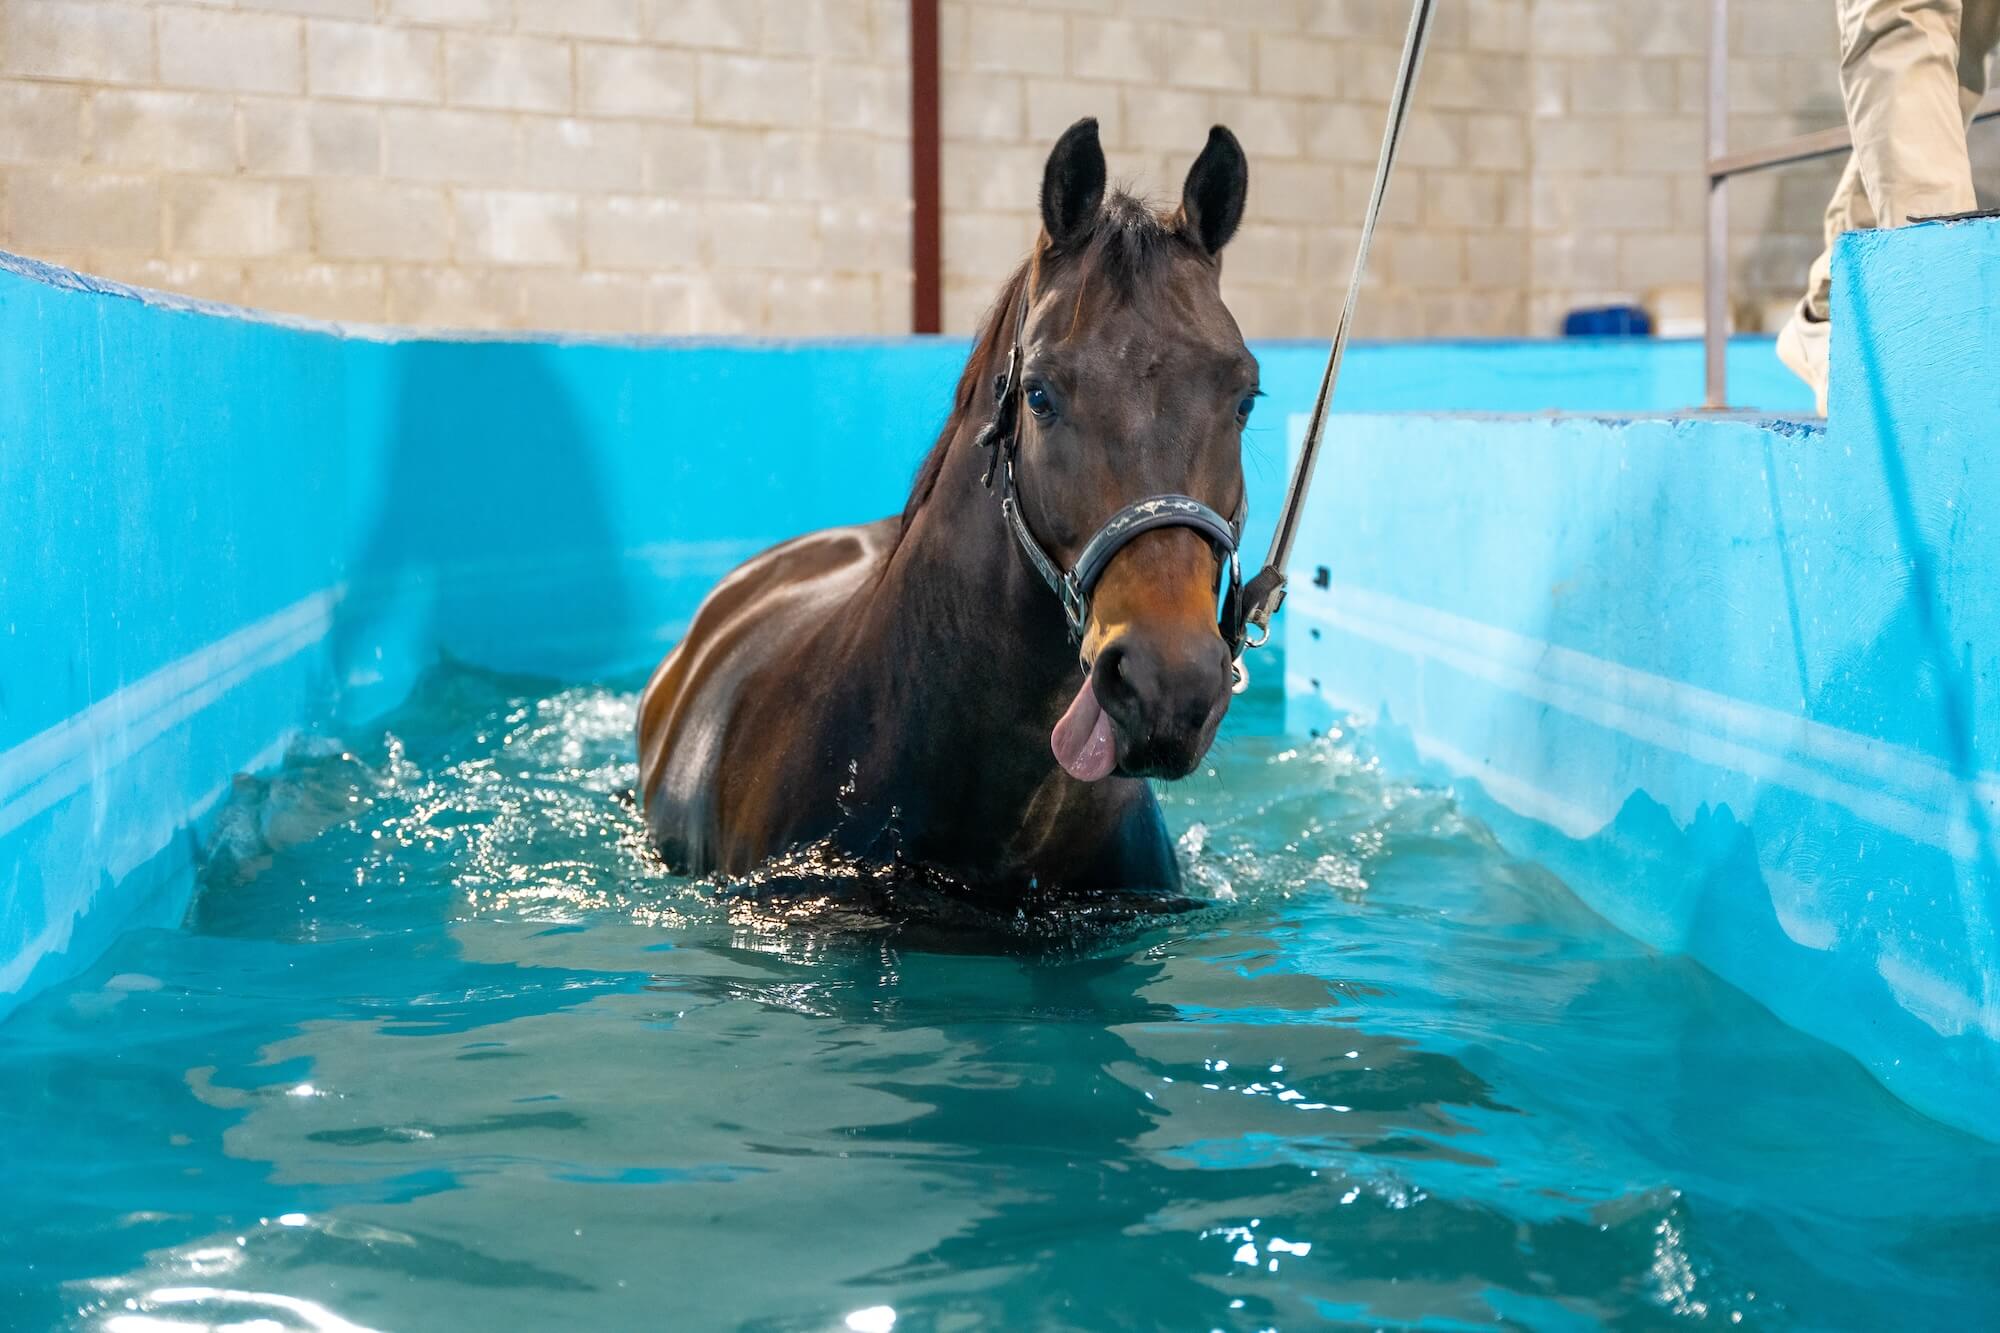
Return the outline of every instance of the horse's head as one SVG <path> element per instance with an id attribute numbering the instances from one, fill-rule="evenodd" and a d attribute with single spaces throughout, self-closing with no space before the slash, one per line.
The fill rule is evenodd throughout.
<path id="1" fill-rule="evenodd" d="M 1074 569 L 1087 543 L 1124 506 L 1153 495 L 1189 496 L 1228 519 L 1242 512 L 1241 435 L 1258 391 L 1258 368 L 1219 292 L 1220 253 L 1242 219 L 1247 187 L 1247 162 L 1232 133 L 1216 126 L 1187 176 L 1178 209 L 1164 215 L 1122 193 L 1105 194 L 1106 166 L 1094 121 L 1085 119 L 1063 134 L 1048 159 L 1040 195 L 1044 234 L 1026 275 L 1015 477 L 1021 514 L 1044 548 L 1065 569 Z M 1196 527 L 1175 525 L 1147 530 L 1117 549 L 1091 589 L 1080 644 L 1086 680 L 1051 737 L 1056 757 L 1073 776 L 1093 781 L 1115 770 L 1134 776 L 1182 777 L 1200 763 L 1231 698 L 1231 653 L 1217 625 L 1222 550 Z"/>

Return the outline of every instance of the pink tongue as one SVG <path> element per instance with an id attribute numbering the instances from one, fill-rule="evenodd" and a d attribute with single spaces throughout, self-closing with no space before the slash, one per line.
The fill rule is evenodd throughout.
<path id="1" fill-rule="evenodd" d="M 1051 743 L 1054 755 L 1063 769 L 1072 777 L 1085 782 L 1094 782 L 1108 775 L 1115 767 L 1116 757 L 1110 719 L 1096 699 L 1088 678 L 1052 732 Z"/>

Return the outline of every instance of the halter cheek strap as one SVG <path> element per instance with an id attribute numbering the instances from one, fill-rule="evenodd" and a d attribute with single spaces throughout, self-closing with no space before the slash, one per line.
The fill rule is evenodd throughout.
<path id="1" fill-rule="evenodd" d="M 1174 493 L 1147 497 L 1124 506 L 1110 517 L 1086 543 L 1073 568 L 1064 572 L 1034 535 L 1023 513 L 1014 472 L 1018 450 L 1024 327 L 1029 299 L 1024 289 L 1005 375 L 997 379 L 995 412 L 974 443 L 993 450 L 983 480 L 990 490 L 997 470 L 1001 478 L 1000 502 L 1003 515 L 1028 561 L 1060 601 L 1072 639 L 1080 642 L 1088 625 L 1091 596 L 1114 556 L 1142 533 L 1165 527 L 1192 528 L 1207 540 L 1227 570 L 1227 586 L 1220 613 L 1219 630 L 1230 649 L 1232 661 L 1239 661 L 1247 639 L 1238 548 L 1247 505 L 1241 506 L 1234 520 L 1225 520 L 1217 511 L 1190 496 Z"/>

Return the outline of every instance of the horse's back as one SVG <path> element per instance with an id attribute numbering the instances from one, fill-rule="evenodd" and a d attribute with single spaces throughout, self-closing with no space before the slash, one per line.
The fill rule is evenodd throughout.
<path id="1" fill-rule="evenodd" d="M 825 529 L 782 543 L 752 558 L 725 577 L 704 599 L 681 642 L 662 661 L 642 693 L 639 708 L 640 794 L 652 836 L 671 865 L 686 873 L 707 873 L 721 864 L 716 808 L 719 771 L 727 756 L 759 764 L 772 756 L 733 756 L 732 728 L 752 680 L 782 657 L 808 647 L 808 638 L 826 631 L 882 567 L 900 529 L 900 518 L 892 517 L 868 524 Z"/>

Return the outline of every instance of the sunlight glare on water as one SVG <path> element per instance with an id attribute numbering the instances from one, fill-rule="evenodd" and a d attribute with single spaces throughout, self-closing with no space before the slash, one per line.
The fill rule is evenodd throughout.
<path id="1" fill-rule="evenodd" d="M 1509 856 L 1442 791 L 1385 781 L 1362 735 L 1280 737 L 1273 697 L 1245 695 L 1204 773 L 1162 792 L 1200 908 L 1150 917 L 1119 904 L 1009 913 L 911 888 L 886 914 L 823 864 L 810 891 L 727 892 L 665 873 L 632 806 L 632 693 L 445 669 L 365 734 L 302 744 L 273 777 L 241 780 L 223 813 L 185 929 L 133 932 L 79 980 L 41 995 L 0 1029 L 0 1326 L 145 1333 L 221 1326 L 281 1330 L 1151 1328 L 1295 1329 L 1321 1325 L 1979 1327 L 2000 1310 L 2000 1151 L 1914 1116 L 1840 1054 L 1800 1036 L 1690 962 L 1657 956 L 1612 931 L 1548 875 Z"/>

